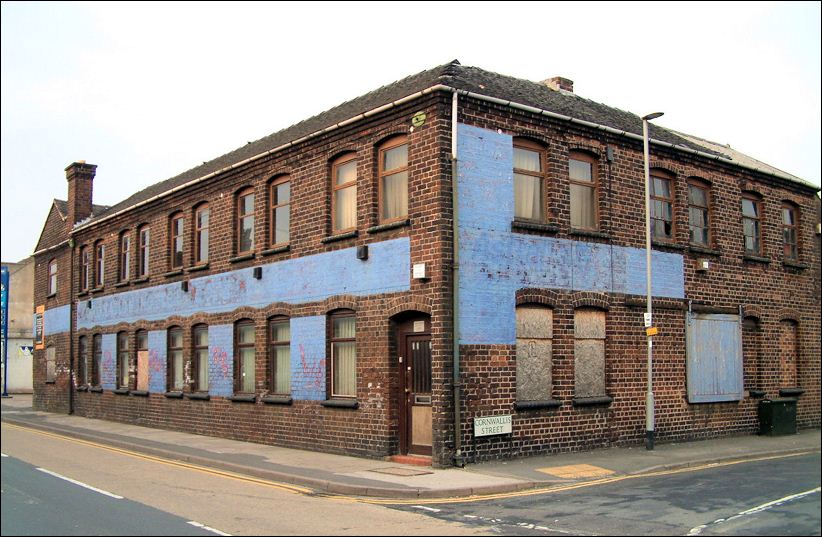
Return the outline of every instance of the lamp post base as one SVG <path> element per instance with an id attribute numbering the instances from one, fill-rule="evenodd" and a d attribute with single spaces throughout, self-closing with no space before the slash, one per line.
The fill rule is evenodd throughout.
<path id="1" fill-rule="evenodd" d="M 654 436 L 655 432 L 653 431 L 646 431 L 646 437 L 645 442 L 646 450 L 653 450 L 654 448 Z"/>

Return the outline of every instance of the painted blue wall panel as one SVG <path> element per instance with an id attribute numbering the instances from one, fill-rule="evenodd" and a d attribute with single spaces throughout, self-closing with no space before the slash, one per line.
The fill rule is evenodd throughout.
<path id="1" fill-rule="evenodd" d="M 101 385 L 103 389 L 111 390 L 116 389 L 116 334 L 102 334 L 102 341 L 101 377 Z"/>
<path id="2" fill-rule="evenodd" d="M 149 364 L 149 391 L 156 393 L 161 393 L 166 391 L 167 359 L 167 333 L 164 329 L 159 331 L 149 331 L 148 336 Z"/>
<path id="3" fill-rule="evenodd" d="M 234 340 L 233 331 L 233 325 L 214 325 L 208 327 L 209 347 L 209 395 L 226 397 L 233 395 L 233 363 L 234 353 L 233 344 Z"/>
<path id="4" fill-rule="evenodd" d="M 326 400 L 326 317 L 322 316 L 307 317 L 294 318 L 290 319 L 291 338 L 290 348 L 291 358 L 291 381 L 292 399 L 297 400 Z"/>
<path id="5" fill-rule="evenodd" d="M 363 261 L 356 259 L 356 247 L 268 264 L 262 267 L 263 275 L 261 280 L 253 279 L 253 267 L 190 280 L 188 293 L 182 292 L 179 283 L 167 284 L 93 299 L 92 308 L 86 308 L 86 300 L 78 304 L 78 325 L 79 329 L 113 325 L 123 321 L 131 323 L 141 320 L 161 320 L 173 315 L 189 316 L 201 312 L 217 313 L 231 311 L 241 306 L 264 307 L 274 302 L 284 302 L 296 304 L 322 300 L 340 294 L 366 295 L 406 291 L 410 289 L 410 240 L 406 237 L 369 245 L 369 259 Z"/>
<path id="6" fill-rule="evenodd" d="M 68 332 L 70 329 L 70 305 L 65 305 L 45 310 L 43 320 L 43 332 L 45 336 Z"/>
<path id="7" fill-rule="evenodd" d="M 513 160 L 512 136 L 460 124 L 459 129 L 459 159 L 458 163 L 460 266 L 460 343 L 465 344 L 513 344 L 515 340 L 515 295 L 517 290 L 530 287 L 552 289 L 637 294 L 646 295 L 645 264 L 645 250 L 516 233 L 510 231 L 514 215 Z M 652 288 L 654 296 L 684 298 L 684 268 L 682 255 L 660 252 L 652 252 L 653 275 Z"/>

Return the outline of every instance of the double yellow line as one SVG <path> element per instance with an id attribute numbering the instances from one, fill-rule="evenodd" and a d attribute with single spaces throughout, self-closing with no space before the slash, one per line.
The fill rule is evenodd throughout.
<path id="1" fill-rule="evenodd" d="M 379 505 L 417 505 L 469 503 L 555 493 L 602 485 L 639 478 L 656 477 L 693 472 L 751 462 L 771 460 L 807 455 L 815 452 L 809 451 L 778 455 L 747 458 L 723 462 L 705 464 L 676 469 L 655 471 L 637 474 L 609 477 L 565 485 L 560 485 L 503 493 L 451 498 L 409 499 L 383 499 L 341 495 L 330 493 L 319 493 L 309 488 L 252 477 L 227 471 L 219 470 L 184 462 L 167 459 L 84 440 L 72 438 L 68 436 L 3 422 L 3 426 L 25 431 L 65 441 L 71 442 L 169 466 L 187 469 L 211 475 L 255 484 L 296 494 L 309 495 L 338 501 L 363 503 Z"/>

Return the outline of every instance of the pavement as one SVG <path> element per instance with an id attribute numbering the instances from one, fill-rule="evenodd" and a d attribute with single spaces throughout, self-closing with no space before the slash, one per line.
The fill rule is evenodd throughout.
<path id="1" fill-rule="evenodd" d="M 271 446 L 53 413 L 34 411 L 31 405 L 31 395 L 17 394 L 2 400 L 2 422 L 132 452 L 307 488 L 317 493 L 386 498 L 419 499 L 476 496 L 543 488 L 555 488 L 594 480 L 751 459 L 820 451 L 820 429 L 800 430 L 796 435 L 774 436 L 744 435 L 681 443 L 658 443 L 651 452 L 643 446 L 617 447 L 580 452 L 544 455 L 511 460 L 471 464 L 463 468 L 435 468 L 395 463 L 389 460 L 369 459 Z"/>

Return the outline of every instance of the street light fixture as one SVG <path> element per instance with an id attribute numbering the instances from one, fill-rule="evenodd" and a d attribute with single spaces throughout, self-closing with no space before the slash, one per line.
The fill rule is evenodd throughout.
<path id="1" fill-rule="evenodd" d="M 646 404 L 646 450 L 654 450 L 655 419 L 654 414 L 654 400 L 652 374 L 652 332 L 648 329 L 653 327 L 652 312 L 651 245 L 650 189 L 649 142 L 649 121 L 662 116 L 663 112 L 655 112 L 642 117 L 643 123 L 645 194 L 646 238 L 646 268 L 647 312 L 645 321 L 647 345 L 647 381 Z"/>

